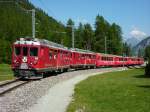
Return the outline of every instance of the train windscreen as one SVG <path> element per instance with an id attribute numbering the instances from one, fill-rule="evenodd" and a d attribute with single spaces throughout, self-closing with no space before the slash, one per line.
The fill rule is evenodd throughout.
<path id="1" fill-rule="evenodd" d="M 31 47 L 30 50 L 30 56 L 38 56 L 38 48 L 35 47 Z"/>
<path id="2" fill-rule="evenodd" d="M 28 54 L 28 47 L 23 47 L 23 56 L 27 56 Z"/>
<path id="3" fill-rule="evenodd" d="M 21 54 L 21 47 L 15 47 L 15 53 L 17 56 Z"/>

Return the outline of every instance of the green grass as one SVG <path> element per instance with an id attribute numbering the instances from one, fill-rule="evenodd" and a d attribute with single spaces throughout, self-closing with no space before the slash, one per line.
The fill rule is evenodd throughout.
<path id="1" fill-rule="evenodd" d="M 149 112 L 150 110 L 150 78 L 146 78 L 143 74 L 144 74 L 144 69 L 133 69 L 135 70 L 131 70 L 119 72 L 106 73 L 102 75 L 98 75 L 96 76 L 90 77 L 86 80 L 83 81 L 76 85 L 75 90 L 74 99 L 70 104 L 68 107 L 67 112 Z"/>
<path id="2" fill-rule="evenodd" d="M 14 78 L 13 75 L 13 73 L 11 69 L 10 65 L 6 64 L 0 64 L 0 81 L 6 80 L 10 80 Z"/>

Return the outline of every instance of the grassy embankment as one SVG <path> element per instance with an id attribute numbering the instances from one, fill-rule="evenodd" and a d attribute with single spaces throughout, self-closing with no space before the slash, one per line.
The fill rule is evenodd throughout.
<path id="1" fill-rule="evenodd" d="M 144 74 L 144 69 L 136 69 L 132 70 L 124 71 L 120 72 L 106 73 L 102 75 L 99 75 L 91 77 L 86 80 L 83 81 L 76 85 L 75 90 L 74 99 L 69 106 L 67 110 L 67 112 L 146 112 L 150 111 L 150 78 L 146 78 L 143 74 Z"/>
<path id="2" fill-rule="evenodd" d="M 6 80 L 10 80 L 14 78 L 13 75 L 13 73 L 11 69 L 10 65 L 4 64 L 0 64 L 0 81 Z"/>

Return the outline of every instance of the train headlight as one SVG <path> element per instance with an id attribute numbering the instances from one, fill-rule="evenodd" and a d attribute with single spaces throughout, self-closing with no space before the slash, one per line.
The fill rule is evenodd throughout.
<path id="1" fill-rule="evenodd" d="M 35 57 L 35 59 L 33 63 L 33 64 L 37 64 L 38 60 L 38 57 Z"/>
<path id="2" fill-rule="evenodd" d="M 18 64 L 19 62 L 16 60 L 14 60 L 14 64 Z"/>
<path id="3" fill-rule="evenodd" d="M 14 60 L 14 63 L 18 62 L 16 61 L 18 60 Z"/>

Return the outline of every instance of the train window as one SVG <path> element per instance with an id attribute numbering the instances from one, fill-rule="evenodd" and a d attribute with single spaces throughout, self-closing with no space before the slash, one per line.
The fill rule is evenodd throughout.
<path id="1" fill-rule="evenodd" d="M 119 61 L 123 61 L 123 58 L 119 58 Z"/>
<path id="2" fill-rule="evenodd" d="M 54 59 L 58 58 L 57 57 L 57 50 L 55 50 L 54 53 Z"/>
<path id="3" fill-rule="evenodd" d="M 113 57 L 110 57 L 110 61 L 113 61 Z"/>
<path id="4" fill-rule="evenodd" d="M 82 55 L 82 59 L 85 59 L 85 55 L 83 53 Z"/>
<path id="5" fill-rule="evenodd" d="M 102 57 L 101 60 L 104 60 L 104 57 Z"/>
<path id="6" fill-rule="evenodd" d="M 15 53 L 17 56 L 21 54 L 21 47 L 15 47 Z"/>
<path id="7" fill-rule="evenodd" d="M 49 52 L 49 59 L 52 59 L 53 55 L 53 54 L 50 50 Z"/>
<path id="8" fill-rule="evenodd" d="M 62 51 L 58 52 L 60 53 L 60 59 L 62 59 Z"/>
<path id="9" fill-rule="evenodd" d="M 92 55 L 89 55 L 89 58 L 92 59 Z"/>
<path id="10" fill-rule="evenodd" d="M 124 61 L 127 61 L 127 58 L 124 58 Z"/>
<path id="11" fill-rule="evenodd" d="M 31 47 L 30 50 L 30 56 L 38 56 L 38 48 L 35 47 Z"/>
<path id="12" fill-rule="evenodd" d="M 28 54 L 28 47 L 23 47 L 23 56 L 27 56 Z"/>

